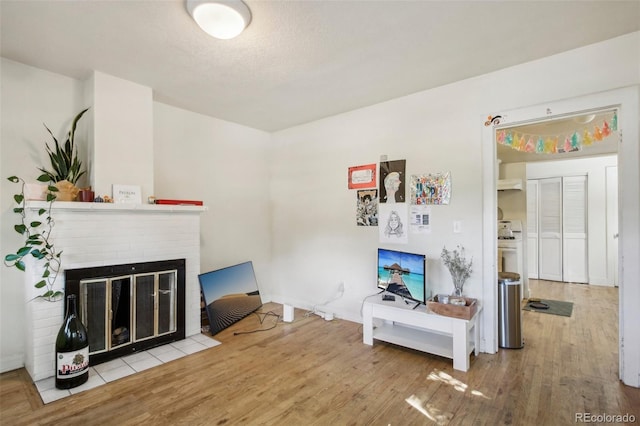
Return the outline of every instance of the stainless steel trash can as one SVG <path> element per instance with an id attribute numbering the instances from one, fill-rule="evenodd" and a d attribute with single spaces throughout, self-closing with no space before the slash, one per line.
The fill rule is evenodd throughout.
<path id="1" fill-rule="evenodd" d="M 522 334 L 521 288 L 520 275 L 512 272 L 499 272 L 498 277 L 498 285 L 499 313 L 498 317 L 499 333 L 499 346 L 502 348 L 522 348 L 524 344 Z"/>

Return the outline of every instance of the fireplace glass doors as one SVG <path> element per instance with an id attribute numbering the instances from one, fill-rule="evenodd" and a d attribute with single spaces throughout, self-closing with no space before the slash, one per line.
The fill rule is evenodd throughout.
<path id="1" fill-rule="evenodd" d="M 91 364 L 96 365 L 109 360 L 161 345 L 185 339 L 185 259 L 175 259 L 174 260 L 156 261 L 65 270 L 65 293 L 75 294 L 79 303 L 78 309 L 80 318 L 87 328 Z"/>
<path id="2" fill-rule="evenodd" d="M 114 349 L 120 346 L 152 338 L 176 331 L 177 295 L 177 270 L 138 274 L 108 278 L 80 280 L 81 320 L 88 327 L 90 355 Z"/>

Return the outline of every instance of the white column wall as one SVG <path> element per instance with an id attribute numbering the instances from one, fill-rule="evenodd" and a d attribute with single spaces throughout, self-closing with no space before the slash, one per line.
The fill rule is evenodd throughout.
<path id="1" fill-rule="evenodd" d="M 153 177 L 153 154 L 154 150 L 152 92 L 150 88 L 106 74 L 97 71 L 86 81 L 85 92 L 86 106 L 92 106 L 88 112 L 87 123 L 91 124 L 88 133 L 89 157 L 88 161 L 90 182 L 97 195 L 112 195 L 112 184 L 137 185 L 141 187 L 142 199 L 145 203 L 148 196 L 154 194 Z"/>

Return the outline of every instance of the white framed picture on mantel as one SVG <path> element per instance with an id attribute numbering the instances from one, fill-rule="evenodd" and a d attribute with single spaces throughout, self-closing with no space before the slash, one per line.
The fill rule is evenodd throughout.
<path id="1" fill-rule="evenodd" d="M 131 204 L 142 204 L 141 186 L 137 185 L 132 185 L 112 184 L 113 199 L 114 203 Z"/>

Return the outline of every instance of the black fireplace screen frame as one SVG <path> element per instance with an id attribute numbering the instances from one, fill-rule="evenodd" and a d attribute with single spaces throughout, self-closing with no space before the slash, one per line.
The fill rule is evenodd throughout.
<path id="1" fill-rule="evenodd" d="M 118 276 L 151 273 L 173 270 L 177 270 L 176 321 L 176 331 L 152 338 L 136 342 L 120 347 L 113 348 L 107 352 L 103 352 L 90 355 L 90 364 L 95 365 L 127 355 L 162 345 L 185 339 L 185 259 L 174 259 L 170 260 L 102 266 L 72 269 L 65 270 L 65 295 L 75 294 L 77 302 L 81 303 L 80 280 L 120 277 Z M 78 305 L 78 312 L 82 311 L 82 306 Z"/>

